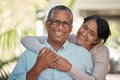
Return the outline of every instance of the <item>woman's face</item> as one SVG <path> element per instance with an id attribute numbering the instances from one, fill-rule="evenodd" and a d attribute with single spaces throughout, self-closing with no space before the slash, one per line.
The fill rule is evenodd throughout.
<path id="1" fill-rule="evenodd" d="M 76 42 L 77 44 L 82 46 L 88 49 L 88 50 L 92 48 L 94 44 L 95 45 L 97 42 L 98 44 L 98 38 L 97 29 L 97 25 L 95 20 L 89 20 L 83 24 L 82 25 L 79 29 L 77 33 L 77 38 Z"/>

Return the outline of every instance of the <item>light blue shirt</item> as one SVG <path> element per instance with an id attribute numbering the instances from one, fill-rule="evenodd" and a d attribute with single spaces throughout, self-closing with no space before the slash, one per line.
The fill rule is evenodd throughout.
<path id="1" fill-rule="evenodd" d="M 56 52 L 47 42 L 44 43 L 44 47 L 45 46 L 49 49 L 53 51 L 57 54 L 65 58 L 73 65 L 77 68 L 83 71 L 89 75 L 91 75 L 91 74 L 93 67 L 92 59 L 90 54 L 85 48 L 78 46 L 75 44 L 69 43 L 71 42 L 66 41 L 64 45 Z M 8 80 L 26 80 L 26 73 L 32 68 L 35 63 L 37 58 L 37 54 L 31 51 L 27 50 L 22 54 L 22 55 L 18 61 L 18 62 L 15 67 L 13 71 L 9 77 Z M 45 70 L 39 75 L 38 80 L 73 80 L 75 79 L 71 77 L 69 73 L 56 70 L 57 69 L 51 69 L 49 68 Z"/>

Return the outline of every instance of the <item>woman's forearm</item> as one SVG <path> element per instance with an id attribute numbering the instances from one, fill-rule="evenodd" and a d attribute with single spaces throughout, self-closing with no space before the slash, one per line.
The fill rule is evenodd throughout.
<path id="1" fill-rule="evenodd" d="M 35 52 L 38 54 L 41 49 L 45 47 L 41 44 L 45 42 L 46 38 L 47 37 L 43 37 L 33 36 L 28 36 L 23 38 L 22 38 L 21 42 L 25 48 L 26 48 Z"/>
<path id="2" fill-rule="evenodd" d="M 107 48 L 103 46 L 103 47 L 100 48 L 95 50 L 92 54 L 94 54 L 92 56 L 94 64 L 94 66 L 93 70 L 92 75 L 89 75 L 82 71 L 73 66 L 72 67 L 70 72 L 68 73 L 76 80 L 105 80 L 105 78 L 108 72 L 108 68 L 109 58 L 109 52 Z"/>
<path id="3" fill-rule="evenodd" d="M 95 80 L 95 78 L 94 77 L 89 75 L 82 71 L 73 66 L 72 67 L 70 72 L 67 72 L 76 80 Z"/>
<path id="4" fill-rule="evenodd" d="M 47 36 L 27 36 L 21 39 L 21 41 L 22 45 L 27 49 L 31 50 L 37 53 L 38 54 L 41 49 L 45 47 L 42 45 L 45 41 L 47 38 Z M 73 34 L 69 36 L 68 40 L 73 43 L 75 43 L 76 39 L 76 36 Z"/>

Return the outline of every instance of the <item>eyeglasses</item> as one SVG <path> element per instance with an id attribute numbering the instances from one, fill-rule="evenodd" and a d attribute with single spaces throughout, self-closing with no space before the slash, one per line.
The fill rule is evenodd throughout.
<path id="1" fill-rule="evenodd" d="M 47 20 L 51 23 L 50 24 L 57 26 L 61 25 L 61 23 L 63 27 L 65 28 L 69 28 L 73 25 L 69 23 L 68 22 L 64 21 L 63 22 L 59 20 L 54 20 L 56 21 L 52 20 Z"/>
<path id="2" fill-rule="evenodd" d="M 86 24 L 82 24 L 81 29 L 87 32 L 88 30 L 88 35 L 92 37 L 97 37 L 97 33 L 90 29 L 89 28 Z"/>

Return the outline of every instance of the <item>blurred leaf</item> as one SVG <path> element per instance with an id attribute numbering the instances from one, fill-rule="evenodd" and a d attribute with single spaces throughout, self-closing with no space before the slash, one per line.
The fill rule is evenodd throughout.
<path id="1" fill-rule="evenodd" d="M 8 72 L 4 67 L 5 66 L 9 66 L 9 64 L 18 60 L 18 58 L 16 57 L 13 58 L 9 60 L 5 61 L 0 60 L 0 80 L 7 80 L 8 77 L 10 73 L 9 74 L 9 70 Z"/>
<path id="2" fill-rule="evenodd" d="M 73 4 L 74 4 L 75 0 L 65 0 L 66 7 L 67 6 L 70 8 L 72 8 Z"/>

